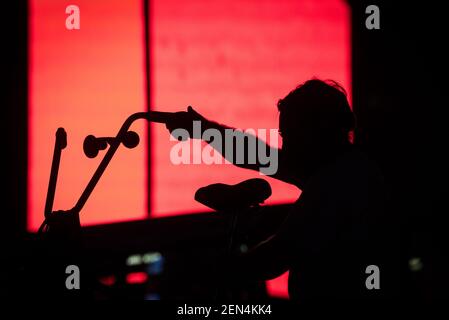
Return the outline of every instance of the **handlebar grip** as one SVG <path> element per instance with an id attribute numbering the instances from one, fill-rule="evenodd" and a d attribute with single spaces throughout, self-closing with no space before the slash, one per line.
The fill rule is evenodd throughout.
<path id="1" fill-rule="evenodd" d="M 148 120 L 152 122 L 161 123 L 166 123 L 171 119 L 172 119 L 175 113 L 171 112 L 151 111 L 149 111 L 148 114 Z"/>

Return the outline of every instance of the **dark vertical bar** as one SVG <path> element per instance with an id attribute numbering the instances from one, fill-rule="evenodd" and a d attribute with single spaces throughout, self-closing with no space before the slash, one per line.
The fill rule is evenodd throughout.
<path id="1" fill-rule="evenodd" d="M 1 252 L 0 277 L 0 299 L 6 298 L 17 297 L 19 291 L 18 284 L 23 278 L 16 276 L 19 269 L 19 259 L 24 255 L 22 242 L 25 237 L 26 231 L 27 197 L 27 170 L 28 166 L 27 155 L 28 132 L 27 125 L 28 85 L 27 81 L 28 71 L 28 13 L 27 0 L 17 0 L 15 1 L 6 1 L 2 6 L 2 15 L 0 21 L 0 28 L 4 31 L 2 39 L 1 79 L 2 87 L 0 98 L 0 105 L 2 109 L 1 151 L 2 157 L 2 196 L 1 209 L 2 213 L 0 239 Z"/>
<path id="2" fill-rule="evenodd" d="M 150 111 L 151 107 L 150 105 L 151 97 L 151 76 L 150 71 L 151 67 L 150 48 L 150 0 L 143 0 L 144 20 L 144 34 L 145 56 L 145 65 L 146 97 L 147 111 Z M 151 161 L 152 157 L 151 142 L 151 127 L 148 123 L 147 140 L 147 181 L 147 213 L 149 218 L 151 215 L 151 182 L 152 178 L 151 171 Z"/>
<path id="3" fill-rule="evenodd" d="M 0 96 L 5 126 L 2 131 L 2 152 L 5 162 L 3 172 L 5 178 L 3 191 L 4 201 L 2 205 L 2 234 L 10 239 L 18 236 L 26 231 L 27 187 L 27 171 L 28 163 L 27 159 L 28 131 L 27 113 L 28 101 L 28 11 L 27 0 L 7 1 L 2 9 L 3 14 L 1 19 L 2 29 L 6 31 L 2 42 L 2 74 L 3 92 Z"/>
<path id="4" fill-rule="evenodd" d="M 55 193 L 60 164 L 61 155 L 62 151 L 67 145 L 67 136 L 65 130 L 62 128 L 58 128 L 55 137 L 55 141 L 54 152 L 53 156 L 50 176 L 49 181 L 46 201 L 45 206 L 44 214 L 46 218 L 52 213 Z"/>
<path id="5" fill-rule="evenodd" d="M 442 146 L 447 144 L 448 129 L 447 122 L 447 109 L 440 106 L 447 104 L 446 81 L 438 80 L 446 73 L 441 71 L 448 58 L 443 48 L 445 37 L 445 11 L 433 3 L 428 3 L 418 6 L 382 0 L 374 1 L 380 10 L 380 30 L 369 30 L 365 27 L 366 7 L 373 3 L 367 0 L 359 1 L 351 0 L 353 15 L 352 21 L 353 73 L 353 103 L 358 121 L 358 133 L 355 140 L 380 164 L 392 195 L 388 205 L 390 221 L 400 242 L 398 257 L 400 268 L 393 278 L 399 279 L 402 298 L 420 299 L 447 298 L 448 279 L 446 275 L 449 262 L 447 255 L 447 223 L 443 222 L 447 217 L 442 213 L 448 211 L 448 157 Z M 421 259 L 424 267 L 419 273 L 407 267 L 412 257 Z"/>

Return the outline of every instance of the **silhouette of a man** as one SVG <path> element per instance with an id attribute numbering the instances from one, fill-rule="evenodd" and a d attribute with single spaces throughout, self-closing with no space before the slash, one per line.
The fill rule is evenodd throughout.
<path id="1" fill-rule="evenodd" d="M 233 268 L 242 274 L 259 279 L 271 279 L 289 270 L 289 299 L 298 300 L 320 297 L 357 298 L 374 294 L 364 285 L 368 276 L 365 272 L 367 265 L 381 265 L 382 233 L 379 229 L 384 211 L 386 195 L 382 174 L 374 163 L 351 143 L 350 134 L 355 129 L 355 118 L 350 108 L 344 89 L 335 82 L 312 79 L 300 85 L 278 102 L 279 117 L 279 132 L 282 138 L 282 148 L 279 152 L 279 169 L 273 177 L 298 186 L 302 191 L 300 198 L 295 202 L 286 220 L 277 232 L 244 255 L 238 258 Z M 187 112 L 180 112 L 166 126 L 171 131 L 177 128 L 192 129 L 192 121 L 201 120 L 203 129 L 213 128 L 222 131 L 227 127 L 206 119 L 189 107 Z M 258 164 L 239 164 L 239 166 L 257 170 L 261 168 Z"/>

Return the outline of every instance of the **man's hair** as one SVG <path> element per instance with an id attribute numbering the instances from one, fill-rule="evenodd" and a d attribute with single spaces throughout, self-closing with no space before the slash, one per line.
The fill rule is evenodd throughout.
<path id="1" fill-rule="evenodd" d="M 342 86 L 335 81 L 331 80 L 320 80 L 314 78 L 303 83 L 298 86 L 285 97 L 278 102 L 278 109 L 281 115 L 285 129 L 293 134 L 299 125 L 304 126 L 312 131 L 318 130 L 322 135 L 342 135 L 347 139 L 351 131 L 355 129 L 355 117 L 349 105 L 346 92 Z"/>

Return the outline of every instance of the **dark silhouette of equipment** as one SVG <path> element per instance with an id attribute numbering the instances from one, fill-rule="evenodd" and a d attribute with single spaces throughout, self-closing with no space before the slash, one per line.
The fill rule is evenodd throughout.
<path id="1" fill-rule="evenodd" d="M 231 257 L 236 249 L 236 246 L 240 252 L 242 246 L 237 246 L 238 232 L 239 218 L 243 216 L 248 216 L 259 208 L 259 205 L 271 196 L 272 192 L 270 184 L 263 179 L 257 178 L 253 178 L 231 185 L 220 183 L 212 184 L 198 189 L 195 194 L 195 200 L 208 207 L 228 216 L 229 218 L 227 252 L 224 254 Z M 220 295 L 226 294 L 226 283 L 219 281 L 215 293 L 215 300 L 221 300 Z M 231 296 L 234 294 L 228 292 Z"/>
<path id="2" fill-rule="evenodd" d="M 115 137 L 97 137 L 90 135 L 84 140 L 83 147 L 85 155 L 90 158 L 95 158 L 101 150 L 108 149 L 86 187 L 73 208 L 66 210 L 53 210 L 53 206 L 62 151 L 67 145 L 67 135 L 64 128 L 59 128 L 56 133 L 55 143 L 44 214 L 44 220 L 38 231 L 39 246 L 43 253 L 43 262 L 39 267 L 39 274 L 46 274 L 44 278 L 52 280 L 44 284 L 59 296 L 70 295 L 73 291 L 67 291 L 60 283 L 64 283 L 57 274 L 69 265 L 79 266 L 84 263 L 84 252 L 85 248 L 81 237 L 80 213 L 85 204 L 114 155 L 121 144 L 130 149 L 136 147 L 140 140 L 137 133 L 128 129 L 137 119 L 144 119 L 164 124 L 174 118 L 175 113 L 151 111 L 132 114 L 125 121 Z M 79 297 L 83 294 L 73 294 L 73 296 Z M 90 283 L 95 286 L 94 282 Z"/>
<path id="3" fill-rule="evenodd" d="M 98 154 L 100 150 L 104 150 L 109 146 L 110 147 L 75 205 L 72 209 L 54 211 L 52 210 L 62 150 L 67 146 L 67 136 L 65 130 L 62 128 L 57 129 L 55 146 L 45 209 L 45 219 L 39 229 L 39 233 L 49 230 L 49 225 L 52 224 L 56 229 L 67 230 L 79 228 L 79 214 L 121 143 L 126 147 L 131 149 L 138 145 L 140 140 L 138 134 L 133 131 L 129 131 L 130 126 L 138 119 L 145 119 L 149 121 L 160 123 L 165 123 L 174 117 L 177 113 L 167 112 L 150 111 L 148 112 L 141 112 L 133 114 L 126 119 L 119 131 L 116 137 L 96 137 L 92 135 L 88 135 L 85 139 L 83 145 L 83 149 L 86 156 L 90 158 L 95 158 Z"/>
<path id="4" fill-rule="evenodd" d="M 49 182 L 45 207 L 45 214 L 46 218 L 51 212 L 53 207 L 54 198 L 58 175 L 61 155 L 63 149 L 67 147 L 67 135 L 64 128 L 58 128 L 56 135 L 54 150 Z"/>
<path id="5" fill-rule="evenodd" d="M 80 212 L 121 144 L 130 149 L 136 147 L 140 140 L 137 133 L 128 129 L 137 119 L 145 119 L 152 122 L 165 123 L 176 120 L 178 113 L 149 111 L 132 114 L 126 119 L 115 137 L 97 137 L 89 134 L 85 139 L 83 145 L 84 154 L 91 159 L 97 157 L 100 150 L 107 150 L 90 180 L 76 203 L 70 210 L 53 210 L 53 205 L 62 150 L 67 147 L 67 137 L 63 128 L 59 128 L 56 134 L 56 139 L 45 210 L 45 219 L 38 231 L 52 255 L 47 263 L 57 268 L 72 264 L 79 265 L 82 261 L 83 245 L 81 239 Z M 221 212 L 227 212 L 229 216 L 229 237 L 228 254 L 232 254 L 236 236 L 237 222 L 241 214 L 259 207 L 271 194 L 271 187 L 264 179 L 250 179 L 233 185 L 219 184 L 213 184 L 200 189 L 196 192 L 195 199 L 209 207 Z M 217 286 L 217 296 L 221 288 Z M 53 269 L 48 269 L 50 275 Z M 226 284 L 219 284 L 224 288 Z M 58 283 L 54 283 L 56 288 Z"/>
<path id="6" fill-rule="evenodd" d="M 83 148 L 85 155 L 89 158 L 95 158 L 98 154 L 100 150 L 105 150 L 109 144 L 110 145 L 116 142 L 116 137 L 96 137 L 92 135 L 88 135 L 85 139 L 83 144 Z M 140 143 L 140 139 L 137 133 L 133 131 L 127 131 L 120 142 L 126 147 L 130 149 L 134 148 Z"/>
<path id="7" fill-rule="evenodd" d="M 208 185 L 197 190 L 195 194 L 195 200 L 207 206 L 208 207 L 218 211 L 252 207 L 260 204 L 270 197 L 272 192 L 269 183 L 263 179 L 257 178 L 253 178 L 233 185 L 229 185 L 220 183 Z"/>

